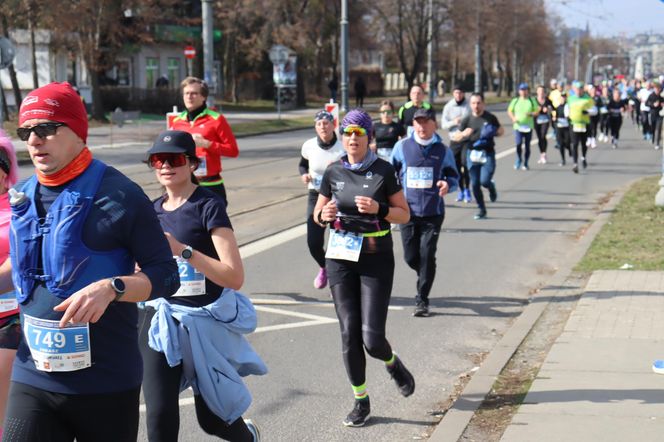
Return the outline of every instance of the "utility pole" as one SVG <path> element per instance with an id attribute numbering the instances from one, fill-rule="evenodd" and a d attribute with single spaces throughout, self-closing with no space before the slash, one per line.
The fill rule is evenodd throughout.
<path id="1" fill-rule="evenodd" d="M 214 64 L 213 37 L 213 23 L 212 0 L 202 0 L 202 29 L 203 51 L 203 61 L 204 63 L 203 74 L 204 79 L 213 93 L 216 93 L 216 85 L 215 83 L 216 77 L 213 73 Z"/>
<path id="2" fill-rule="evenodd" d="M 482 76 L 482 65 L 481 42 L 480 3 L 476 4 L 476 18 L 477 32 L 475 48 L 475 74 L 474 91 L 479 93 L 483 93 Z"/>
<path id="3" fill-rule="evenodd" d="M 341 75 L 340 81 L 341 97 L 341 108 L 344 113 L 349 111 L 348 102 L 349 75 L 348 68 L 348 55 L 349 51 L 348 46 L 348 7 L 347 0 L 341 0 L 341 18 L 340 22 L 341 34 L 340 55 Z"/>
<path id="4" fill-rule="evenodd" d="M 427 67 L 427 74 L 429 86 L 428 97 L 428 101 L 432 104 L 434 103 L 434 99 L 436 83 L 436 79 L 434 73 L 434 53 L 433 49 L 434 45 L 434 37 L 433 32 L 434 28 L 433 24 L 434 20 L 433 4 L 433 0 L 429 0 L 428 4 L 429 10 L 428 37 L 428 41 L 427 54 L 428 58 Z"/>
<path id="5" fill-rule="evenodd" d="M 578 36 L 575 41 L 575 63 L 574 76 L 574 80 L 579 80 L 579 73 L 580 53 L 580 44 Z"/>

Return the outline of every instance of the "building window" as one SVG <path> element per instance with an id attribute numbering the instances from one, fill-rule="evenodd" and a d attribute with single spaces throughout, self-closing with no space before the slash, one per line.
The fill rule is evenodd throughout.
<path id="1" fill-rule="evenodd" d="M 159 68 L 158 63 L 158 59 L 153 57 L 146 57 L 146 88 L 154 88 L 158 77 L 158 70 Z"/>
<path id="2" fill-rule="evenodd" d="M 121 86 L 130 86 L 130 65 L 129 60 L 118 60 L 116 64 L 116 76 L 117 84 Z"/>
<path id="3" fill-rule="evenodd" d="M 180 58 L 168 58 L 168 76 L 169 84 L 171 88 L 177 88 L 181 80 L 180 77 Z"/>

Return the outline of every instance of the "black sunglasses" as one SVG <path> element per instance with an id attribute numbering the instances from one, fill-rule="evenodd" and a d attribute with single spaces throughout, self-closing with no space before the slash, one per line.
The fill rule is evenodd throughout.
<path id="1" fill-rule="evenodd" d="M 34 126 L 28 128 L 24 127 L 17 128 L 16 133 L 20 140 L 25 141 L 29 139 L 31 133 L 34 132 L 39 138 L 43 139 L 48 136 L 55 135 L 57 128 L 63 126 L 67 126 L 63 123 L 55 122 L 41 123 Z"/>

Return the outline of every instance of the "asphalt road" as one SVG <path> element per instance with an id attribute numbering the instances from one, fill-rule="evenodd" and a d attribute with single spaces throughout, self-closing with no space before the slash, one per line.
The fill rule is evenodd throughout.
<path id="1" fill-rule="evenodd" d="M 296 173 L 300 146 L 312 130 L 240 139 L 241 158 L 224 160 L 224 175 L 229 193 L 229 210 L 244 257 L 246 280 L 243 291 L 253 299 L 259 314 L 259 328 L 249 339 L 271 369 L 267 376 L 246 378 L 255 400 L 245 416 L 259 421 L 265 441 L 402 441 L 425 438 L 436 419 L 433 415 L 452 392 L 458 377 L 473 370 L 479 358 L 491 350 L 526 305 L 569 255 L 587 226 L 592 222 L 607 195 L 637 178 L 660 173 L 661 154 L 642 141 L 630 123 L 626 121 L 620 148 L 614 151 L 606 143 L 588 153 L 589 168 L 575 176 L 568 167 L 558 167 L 559 156 L 550 142 L 550 165 L 536 165 L 537 149 L 534 145 L 530 171 L 513 171 L 513 136 L 510 128 L 498 143 L 499 158 L 496 176 L 499 201 L 488 206 L 489 219 L 474 221 L 475 204 L 454 203 L 454 195 L 446 196 L 447 212 L 438 252 L 438 273 L 431 295 L 432 317 L 412 318 L 415 275 L 403 262 L 399 234 L 395 232 L 396 269 L 388 327 L 388 338 L 418 382 L 414 396 L 401 398 L 380 361 L 368 360 L 368 390 L 372 400 L 372 419 L 364 429 L 347 429 L 340 422 L 351 409 L 353 399 L 341 359 L 339 331 L 328 290 L 315 290 L 311 284 L 318 268 L 308 254 L 304 233 L 305 191 Z M 150 172 L 140 162 L 146 145 L 97 150 L 94 155 L 125 171 L 154 197 L 159 191 Z M 181 441 L 215 440 L 200 430 L 187 392 L 181 401 Z M 503 111 L 496 114 L 504 125 L 507 119 Z M 147 440 L 142 422 L 140 440 Z"/>

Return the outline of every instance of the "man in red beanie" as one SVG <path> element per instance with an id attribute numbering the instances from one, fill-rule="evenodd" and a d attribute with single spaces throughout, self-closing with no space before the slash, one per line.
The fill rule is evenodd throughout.
<path id="1" fill-rule="evenodd" d="M 69 83 L 52 83 L 30 93 L 21 103 L 17 135 L 27 146 L 37 173 L 10 190 L 12 211 L 10 257 L 0 268 L 0 293 L 15 289 L 20 308 L 23 335 L 14 364 L 4 431 L 6 437 L 14 441 L 136 441 L 142 366 L 137 340 L 137 302 L 160 296 L 171 296 L 179 287 L 177 267 L 150 201 L 138 186 L 115 169 L 95 160 L 86 145 L 88 126 L 86 112 L 80 99 Z M 142 271 L 135 272 L 136 263 Z"/>

